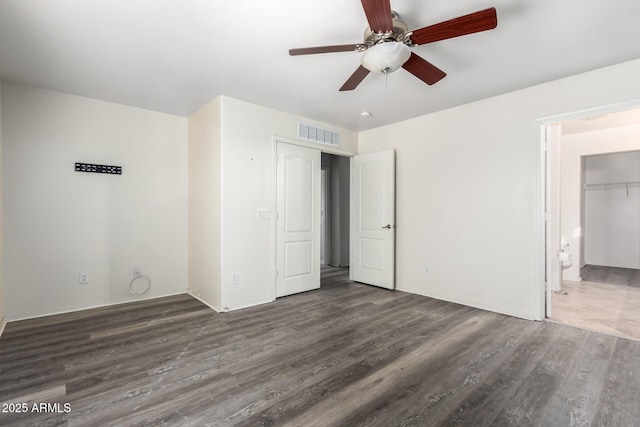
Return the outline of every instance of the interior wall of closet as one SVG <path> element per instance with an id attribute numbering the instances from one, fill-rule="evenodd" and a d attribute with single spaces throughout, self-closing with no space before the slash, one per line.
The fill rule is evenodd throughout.
<path id="1" fill-rule="evenodd" d="M 584 264 L 640 269 L 640 151 L 626 152 L 582 157 L 583 178 L 584 246 Z"/>
<path id="2" fill-rule="evenodd" d="M 322 153 L 321 158 L 322 171 L 321 176 L 321 263 L 337 267 L 344 267 L 349 265 L 349 236 L 350 164 L 349 158 L 326 153 Z"/>

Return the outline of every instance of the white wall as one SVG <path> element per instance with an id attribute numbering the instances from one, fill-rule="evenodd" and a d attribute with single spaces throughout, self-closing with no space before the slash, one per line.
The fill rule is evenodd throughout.
<path id="1" fill-rule="evenodd" d="M 8 302 L 7 315 L 10 320 L 185 292 L 187 286 L 187 119 L 180 117 L 4 82 L 2 90 L 4 151 L 5 263 L 5 297 Z M 123 166 L 123 174 L 119 176 L 73 172 L 76 161 Z M 135 266 L 152 279 L 152 288 L 143 296 L 131 296 L 127 289 Z M 88 272 L 91 282 L 86 285 L 78 285 L 78 272 Z"/>
<path id="2" fill-rule="evenodd" d="M 583 234 L 583 222 L 581 216 L 582 180 L 581 173 L 583 156 L 588 156 L 609 153 L 636 150 L 640 149 L 640 125 L 636 125 L 567 135 L 562 136 L 560 142 L 561 170 L 561 235 L 565 236 L 570 246 L 564 250 L 572 254 L 574 264 L 563 272 L 563 278 L 569 280 L 580 281 L 580 265 L 585 262 L 581 241 Z"/>
<path id="3" fill-rule="evenodd" d="M 4 274 L 3 253 L 4 238 L 3 209 L 2 199 L 3 189 L 3 178 L 2 155 L 3 150 L 2 127 L 2 81 L 0 81 L 0 336 L 1 336 L 6 323 L 5 308 L 5 303 L 3 295 Z"/>
<path id="4" fill-rule="evenodd" d="M 614 186 L 607 190 L 601 187 L 584 192 L 585 206 L 584 238 L 585 242 L 585 264 L 609 266 L 640 269 L 640 184 L 628 188 L 621 186 Z M 626 182 L 640 183 L 640 151 L 591 156 L 585 158 L 585 184 L 591 184 Z M 640 146 L 640 133 L 635 138 Z"/>
<path id="5" fill-rule="evenodd" d="M 222 309 L 235 309 L 271 301 L 275 298 L 273 281 L 274 267 L 274 235 L 273 228 L 274 178 L 273 136 L 296 139 L 298 121 L 311 122 L 304 118 L 230 98 L 222 97 L 222 215 L 223 219 L 222 256 Z M 340 131 L 341 149 L 355 152 L 357 143 L 357 133 L 325 124 L 310 122 L 314 125 Z M 256 219 L 258 208 L 271 208 L 271 220 Z M 231 277 L 234 273 L 238 275 L 238 284 L 231 286 Z M 321 149 L 318 144 L 306 144 Z"/>
<path id="6" fill-rule="evenodd" d="M 392 148 L 396 150 L 396 216 L 397 226 L 396 281 L 398 289 L 527 318 L 542 318 L 544 312 L 542 284 L 544 279 L 541 254 L 540 197 L 541 169 L 538 119 L 544 117 L 640 97 L 640 59 L 533 87 L 360 133 L 359 152 L 364 153 Z M 425 274 L 425 266 L 429 266 L 429 274 Z"/>
<path id="7" fill-rule="evenodd" d="M 221 98 L 218 98 L 189 118 L 189 162 L 188 167 L 189 177 L 189 292 L 220 312 L 221 300 L 221 238 L 222 234 L 221 211 Z"/>

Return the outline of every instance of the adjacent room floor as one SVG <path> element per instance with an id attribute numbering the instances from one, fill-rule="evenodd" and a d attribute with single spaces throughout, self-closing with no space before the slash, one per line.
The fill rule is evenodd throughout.
<path id="1" fill-rule="evenodd" d="M 640 270 L 621 268 L 586 265 L 581 270 L 582 282 L 563 280 L 563 289 L 567 294 L 552 293 L 552 313 L 551 320 L 574 326 L 636 340 L 640 340 Z"/>
<path id="2" fill-rule="evenodd" d="M 27 403 L 27 413 L 0 413 L 1 425 L 135 426 L 140 425 L 239 426 L 281 425 L 316 426 L 546 425 L 634 425 L 640 417 L 640 375 L 640 343 L 550 322 L 533 322 L 416 295 L 347 282 L 344 270 L 331 275 L 319 290 L 282 298 L 273 303 L 227 313 L 216 313 L 191 297 L 184 295 L 11 323 L 0 340 L 0 403 Z M 33 411 L 32 403 L 59 403 L 60 412 Z"/>
<path id="3" fill-rule="evenodd" d="M 614 285 L 620 285 L 640 288 L 640 269 L 636 269 L 604 266 L 586 265 L 580 269 L 580 274 L 583 281 L 591 282 L 604 283 Z"/>

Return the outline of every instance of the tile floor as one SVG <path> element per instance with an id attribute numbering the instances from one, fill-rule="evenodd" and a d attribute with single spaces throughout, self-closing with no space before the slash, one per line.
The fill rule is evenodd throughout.
<path id="1" fill-rule="evenodd" d="M 563 287 L 567 295 L 552 293 L 552 315 L 549 320 L 586 329 L 640 341 L 640 288 L 636 287 L 583 281 L 577 282 L 564 280 Z"/>

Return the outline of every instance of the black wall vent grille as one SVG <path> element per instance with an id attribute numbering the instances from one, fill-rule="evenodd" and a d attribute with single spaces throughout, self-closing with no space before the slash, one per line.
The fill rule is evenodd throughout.
<path id="1" fill-rule="evenodd" d="M 80 163 L 76 162 L 75 165 L 75 172 L 82 172 L 97 173 L 122 175 L 122 166 L 104 165 L 84 163 Z"/>

